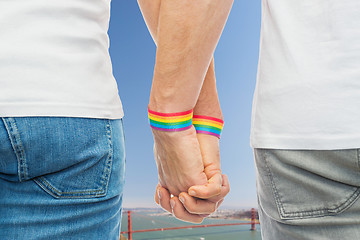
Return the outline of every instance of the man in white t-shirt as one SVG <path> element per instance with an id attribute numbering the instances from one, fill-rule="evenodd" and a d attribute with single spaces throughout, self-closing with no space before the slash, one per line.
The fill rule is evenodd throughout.
<path id="1" fill-rule="evenodd" d="M 333 1 L 262 0 L 262 23 L 257 83 L 254 97 L 251 136 L 251 145 L 254 149 L 255 160 L 257 168 L 257 186 L 261 226 L 263 239 L 360 239 L 360 166 L 359 162 L 360 130 L 360 2 L 356 0 Z"/>

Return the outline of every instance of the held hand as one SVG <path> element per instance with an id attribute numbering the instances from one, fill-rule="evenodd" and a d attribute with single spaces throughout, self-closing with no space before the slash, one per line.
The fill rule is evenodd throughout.
<path id="1" fill-rule="evenodd" d="M 160 185 L 168 190 L 173 195 L 177 196 L 182 192 L 187 192 L 190 186 L 199 185 L 203 185 L 207 184 L 207 179 L 204 168 L 200 147 L 193 125 L 191 128 L 184 131 L 174 132 L 167 132 L 155 130 L 153 128 L 154 142 L 154 150 L 155 160 L 158 168 L 159 180 Z"/>
<path id="2" fill-rule="evenodd" d="M 214 212 L 220 205 L 230 190 L 230 187 L 228 179 L 226 175 L 221 175 L 221 169 L 219 145 L 219 139 L 213 136 L 205 134 L 197 134 L 197 136 L 200 146 L 203 159 L 204 171 L 209 180 L 207 185 L 199 185 L 190 187 L 188 191 L 180 194 L 178 198 L 186 200 L 182 201 L 185 209 L 190 213 L 195 214 L 208 215 Z"/>
<path id="3" fill-rule="evenodd" d="M 209 216 L 212 213 L 218 208 L 229 191 L 230 187 L 226 175 L 222 175 L 222 179 L 223 185 L 222 185 L 220 194 L 212 197 L 208 199 L 201 199 L 194 197 L 190 196 L 189 194 L 184 192 L 178 197 L 175 196 L 171 197 L 171 195 L 167 189 L 162 187 L 158 184 L 156 191 L 155 198 L 155 202 L 161 206 L 162 208 L 171 213 L 180 220 L 193 223 L 201 223 L 205 217 Z M 217 185 L 217 183 L 211 183 L 211 179 L 209 185 L 206 187 L 211 189 L 210 184 L 214 184 Z M 218 174 L 216 174 L 215 178 L 218 178 Z M 207 191 L 208 194 L 212 191 Z"/>
<path id="4" fill-rule="evenodd" d="M 230 189 L 229 183 L 226 175 L 221 175 L 219 147 L 219 139 L 209 135 L 197 134 L 197 136 L 200 146 L 203 159 L 204 171 L 209 179 L 207 185 L 199 185 L 193 186 L 186 192 L 182 192 L 179 197 L 174 197 L 171 199 L 170 193 L 164 188 L 162 188 L 159 184 L 157 188 L 157 193 L 155 196 L 155 201 L 159 204 L 166 210 L 173 213 L 175 217 L 181 220 L 190 222 L 199 223 L 207 216 L 215 211 L 221 204 L 225 196 L 229 193 Z M 173 208 L 171 205 L 170 200 L 173 202 Z"/>

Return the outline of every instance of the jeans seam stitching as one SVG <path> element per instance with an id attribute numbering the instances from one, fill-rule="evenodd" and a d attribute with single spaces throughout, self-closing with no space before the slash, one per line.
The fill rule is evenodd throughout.
<path id="1" fill-rule="evenodd" d="M 113 150 L 112 133 L 111 122 L 108 118 L 107 120 L 104 120 L 106 125 L 106 131 L 109 144 L 109 149 L 108 156 L 105 162 L 105 166 L 102 177 L 103 185 L 104 192 L 108 191 L 107 190 L 110 177 L 113 160 Z"/>
<path id="2" fill-rule="evenodd" d="M 73 194 L 90 193 L 103 192 L 103 189 L 93 189 L 81 191 L 63 192 L 60 191 L 51 185 L 46 179 L 42 177 L 39 177 L 35 180 L 37 181 L 45 187 L 48 187 L 60 196 L 64 194 Z M 41 181 L 37 180 L 40 179 Z"/>
<path id="3" fill-rule="evenodd" d="M 20 150 L 21 156 L 21 166 L 23 171 L 24 179 L 24 181 L 27 177 L 27 167 L 25 159 L 24 149 L 22 143 L 17 126 L 14 118 L 13 120 L 12 118 L 14 126 L 16 130 L 16 134 L 18 137 Z"/>
<path id="4" fill-rule="evenodd" d="M 16 125 L 15 119 L 11 118 L 2 118 L 2 119 L 7 130 L 10 141 L 18 161 L 18 171 L 19 181 L 21 182 L 27 178 L 27 168 L 25 156 L 25 152 L 22 144 L 18 129 Z"/>
<path id="5" fill-rule="evenodd" d="M 274 183 L 273 175 L 270 169 L 270 163 L 268 161 L 268 153 L 266 150 L 264 153 L 265 161 L 265 163 L 272 187 L 272 192 L 273 192 L 276 204 L 280 212 L 280 215 L 283 216 L 284 212 L 283 206 L 282 203 L 279 198 L 279 194 L 276 187 Z"/>
<path id="6" fill-rule="evenodd" d="M 324 208 L 320 209 L 303 211 L 289 212 L 284 211 L 284 215 L 282 214 L 285 218 L 295 218 L 312 217 L 316 217 L 324 215 L 335 214 L 337 214 L 345 210 L 350 206 L 353 201 L 357 199 L 360 195 L 360 187 L 353 192 L 350 194 L 352 195 L 347 198 L 347 200 L 342 203 L 334 208 Z"/>
<path id="7" fill-rule="evenodd" d="M 69 195 L 65 196 L 53 194 L 55 193 L 51 191 L 51 190 L 40 181 L 38 180 L 41 178 L 34 179 L 34 181 L 43 189 L 52 196 L 59 199 L 60 198 L 87 198 L 103 196 L 103 193 L 99 194 L 96 193 L 92 191 L 88 192 L 94 194 L 86 195 L 79 195 L 73 196 Z M 50 188 L 52 187 L 50 186 L 49 186 Z M 45 179 L 40 179 L 43 180 Z M 84 192 L 79 192 L 82 193 Z"/>

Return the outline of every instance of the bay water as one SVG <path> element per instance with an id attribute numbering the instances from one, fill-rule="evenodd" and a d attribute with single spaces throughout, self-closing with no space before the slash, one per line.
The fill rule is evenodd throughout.
<path id="1" fill-rule="evenodd" d="M 250 231 L 251 225 L 238 225 L 234 226 L 223 226 L 217 227 L 197 228 L 170 230 L 152 232 L 134 233 L 132 235 L 133 240 L 208 240 L 261 240 L 261 235 L 259 225 L 256 225 L 256 231 Z M 132 219 L 132 230 L 163 228 L 173 227 L 188 226 L 193 224 L 180 221 L 171 216 L 162 214 L 160 213 L 135 211 L 131 213 Z M 205 219 L 202 225 L 209 224 L 217 224 L 238 223 L 247 222 L 247 221 L 228 219 L 213 219 Z M 122 222 L 122 231 L 128 231 L 128 220 L 127 213 L 124 211 Z M 122 235 L 127 237 L 127 233 Z"/>

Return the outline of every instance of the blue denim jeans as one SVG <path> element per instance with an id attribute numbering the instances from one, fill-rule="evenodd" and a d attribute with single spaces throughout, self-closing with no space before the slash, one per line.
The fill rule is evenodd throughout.
<path id="1" fill-rule="evenodd" d="M 0 121 L 0 240 L 15 240 L 26 239 L 30 240 L 81 239 L 99 239 L 114 240 L 119 239 L 125 166 L 124 138 L 122 120 L 58 117 L 3 117 Z"/>
<path id="2" fill-rule="evenodd" d="M 254 149 L 257 174 L 257 187 L 261 228 L 263 240 L 347 240 L 360 239 L 360 158 L 358 149 L 317 151 L 309 150 L 285 150 L 263 149 Z"/>

